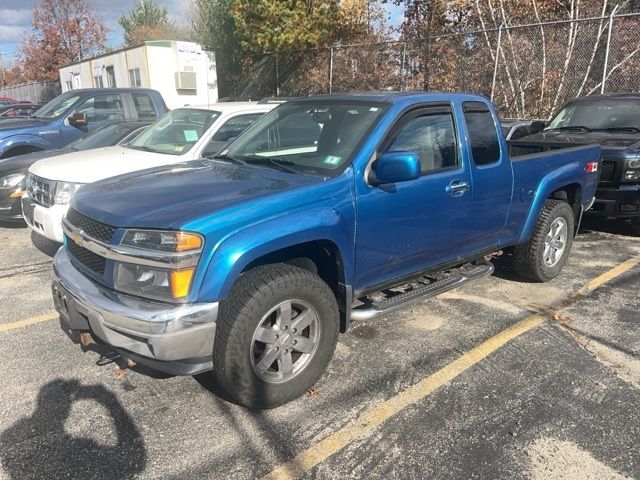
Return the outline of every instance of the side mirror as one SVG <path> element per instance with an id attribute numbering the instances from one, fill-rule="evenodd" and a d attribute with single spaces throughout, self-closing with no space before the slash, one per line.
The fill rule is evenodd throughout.
<path id="1" fill-rule="evenodd" d="M 88 121 L 85 113 L 75 113 L 68 117 L 68 121 L 69 125 L 77 127 L 83 127 L 88 125 Z"/>
<path id="2" fill-rule="evenodd" d="M 536 121 L 531 122 L 530 128 L 531 130 L 531 134 L 533 134 L 541 132 L 547 126 L 547 122 L 545 121 L 536 120 Z"/>
<path id="3" fill-rule="evenodd" d="M 408 181 L 416 179 L 420 177 L 421 169 L 420 161 L 416 152 L 406 151 L 385 152 L 373 163 L 370 178 L 370 183 L 375 184 L 394 183 Z"/>

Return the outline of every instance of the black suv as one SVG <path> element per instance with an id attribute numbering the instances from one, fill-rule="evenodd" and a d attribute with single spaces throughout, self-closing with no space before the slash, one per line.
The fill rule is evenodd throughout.
<path id="1" fill-rule="evenodd" d="M 566 146 L 567 142 L 577 145 L 599 143 L 602 148 L 599 182 L 594 205 L 587 213 L 598 217 L 630 219 L 635 234 L 640 236 L 640 93 L 633 94 L 617 94 L 595 95 L 578 98 L 568 103 L 548 122 L 540 133 L 510 142 L 512 155 L 523 155 Z"/>

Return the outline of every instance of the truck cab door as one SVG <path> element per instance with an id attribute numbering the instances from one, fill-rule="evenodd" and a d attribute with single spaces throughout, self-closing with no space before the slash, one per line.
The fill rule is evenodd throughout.
<path id="1" fill-rule="evenodd" d="M 366 178 L 356 180 L 356 269 L 355 289 L 362 289 L 439 264 L 461 255 L 467 250 L 465 234 L 471 214 L 471 175 L 461 158 L 453 111 L 449 104 L 428 104 L 406 113 L 391 131 L 378 150 L 377 154 L 393 151 L 413 151 L 419 156 L 421 167 L 421 176 L 414 180 L 373 186 Z"/>
<path id="2" fill-rule="evenodd" d="M 467 236 L 469 244 L 476 250 L 483 250 L 497 246 L 508 217 L 512 200 L 513 178 L 512 167 L 507 151 L 499 136 L 500 128 L 486 103 L 476 101 L 470 101 L 462 103 L 462 108 L 470 147 L 467 152 L 474 186 L 472 194 L 472 214 L 468 228 Z"/>

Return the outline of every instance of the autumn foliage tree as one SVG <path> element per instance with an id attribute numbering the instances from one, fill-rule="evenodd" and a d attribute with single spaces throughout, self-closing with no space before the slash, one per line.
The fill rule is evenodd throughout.
<path id="1" fill-rule="evenodd" d="M 107 36 L 107 30 L 104 24 L 97 16 L 86 0 L 43 0 L 41 4 L 35 6 L 33 12 L 32 32 L 26 35 L 20 53 L 21 61 L 24 66 L 23 77 L 30 81 L 46 81 L 58 79 L 59 68 L 95 55 L 104 50 Z"/>
<path id="2" fill-rule="evenodd" d="M 158 4 L 151 0 L 140 0 L 138 4 L 127 14 L 119 18 L 118 22 L 122 28 L 124 33 L 125 46 L 135 46 L 149 40 L 172 39 L 175 35 L 175 27 L 169 19 L 167 8 Z"/>

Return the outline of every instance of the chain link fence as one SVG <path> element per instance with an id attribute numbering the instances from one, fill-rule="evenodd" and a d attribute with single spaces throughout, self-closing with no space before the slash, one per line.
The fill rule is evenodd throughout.
<path id="1" fill-rule="evenodd" d="M 16 100 L 30 102 L 34 104 L 43 104 L 54 98 L 61 93 L 61 86 L 59 82 L 50 82 L 44 83 L 32 82 L 8 87 L 0 88 L 0 96 L 4 96 L 12 98 Z"/>
<path id="2" fill-rule="evenodd" d="M 616 92 L 640 92 L 640 13 L 603 17 L 516 26 L 503 26 L 499 28 L 411 40 L 349 45 L 335 45 L 330 48 L 288 53 L 267 54 L 244 59 L 232 74 L 230 83 L 233 87 L 225 95 L 247 98 L 361 91 L 461 91 L 485 95 L 493 100 L 498 110 L 503 117 L 547 118 L 565 102 L 580 95 Z"/>

